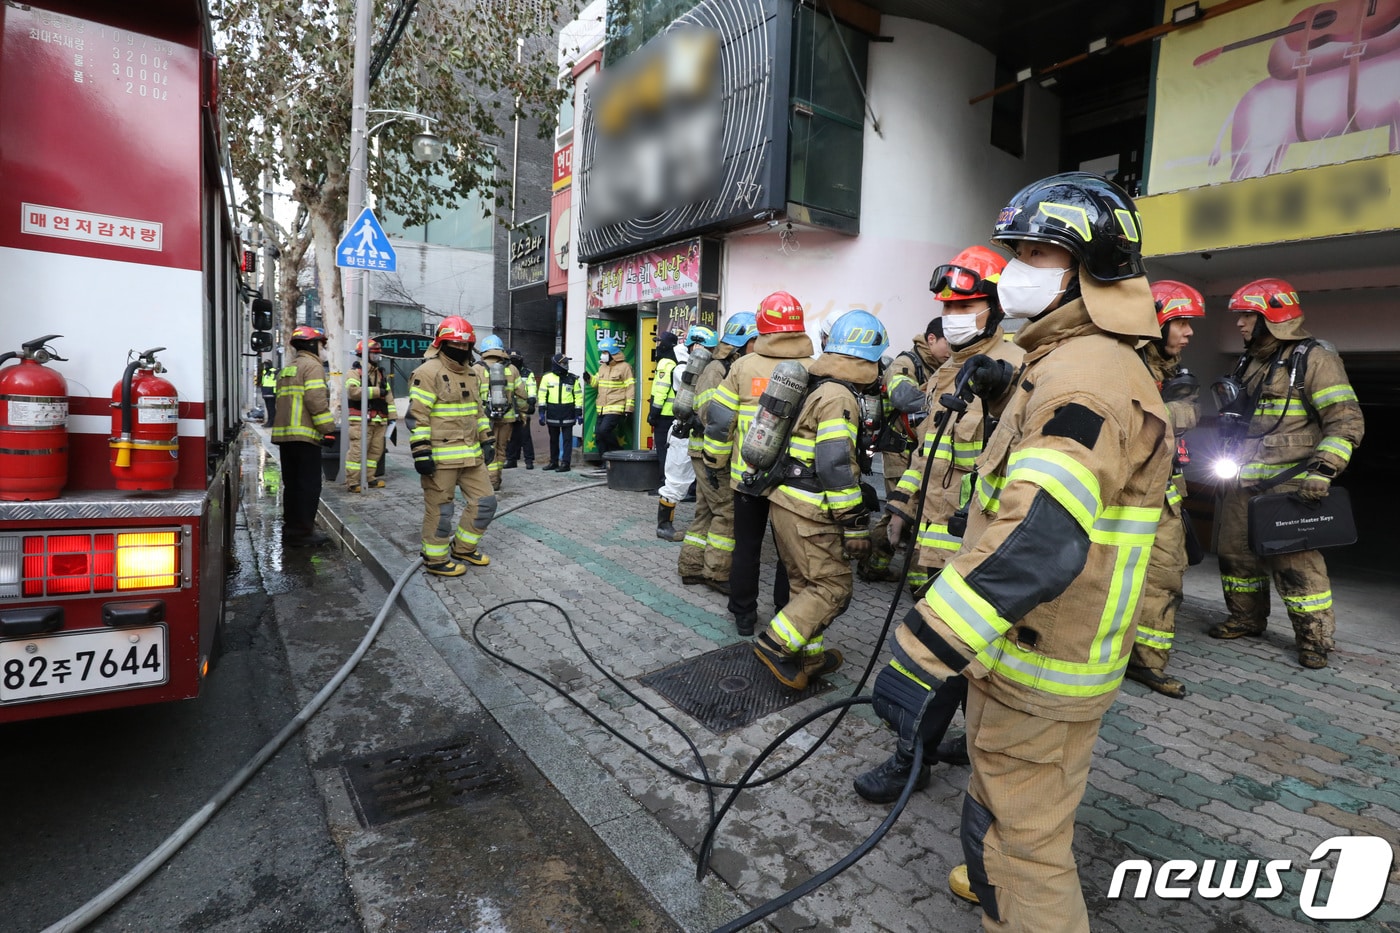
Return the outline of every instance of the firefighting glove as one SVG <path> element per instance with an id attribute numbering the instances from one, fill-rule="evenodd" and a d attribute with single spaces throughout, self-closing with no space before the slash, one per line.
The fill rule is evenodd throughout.
<path id="1" fill-rule="evenodd" d="M 482 454 L 483 460 L 487 463 L 495 461 L 495 445 L 493 440 L 483 440 L 481 443 Z"/>
<path id="2" fill-rule="evenodd" d="M 1009 385 L 1014 374 L 1014 368 L 1007 361 L 994 359 L 984 354 L 978 354 L 969 358 L 958 372 L 957 382 L 962 382 L 966 376 L 966 386 L 975 396 L 985 399 L 999 398 Z"/>
<path id="3" fill-rule="evenodd" d="M 912 754 L 916 741 L 924 743 L 926 747 L 936 746 L 943 736 L 955 713 L 966 696 L 966 679 L 945 667 L 942 678 L 916 664 L 898 644 L 894 635 L 888 640 L 894 657 L 878 674 L 872 689 L 873 708 L 876 714 L 898 734 L 900 751 Z"/>
<path id="4" fill-rule="evenodd" d="M 655 428 L 661 416 L 661 407 L 653 403 L 650 407 L 647 417 L 647 422 L 649 426 Z"/>
<path id="5" fill-rule="evenodd" d="M 859 535 L 843 534 L 843 541 L 844 550 L 847 556 L 853 559 L 861 559 L 869 555 L 872 545 L 868 532 Z"/>
<path id="6" fill-rule="evenodd" d="M 1296 494 L 1301 499 L 1311 502 L 1317 502 L 1325 498 L 1330 490 L 1331 478 L 1336 474 L 1332 468 L 1319 464 L 1312 464 L 1304 475 L 1302 483 Z"/>
<path id="7" fill-rule="evenodd" d="M 528 402 L 526 415 L 534 415 L 537 409 L 538 402 L 536 398 L 531 398 Z"/>
<path id="8" fill-rule="evenodd" d="M 427 446 L 422 446 L 413 449 L 414 466 L 419 475 L 430 476 L 434 474 L 436 470 L 431 448 Z"/>

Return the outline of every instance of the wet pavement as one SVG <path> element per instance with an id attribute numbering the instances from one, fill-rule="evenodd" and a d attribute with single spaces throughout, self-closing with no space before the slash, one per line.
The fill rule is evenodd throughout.
<path id="1" fill-rule="evenodd" d="M 590 664 L 591 654 L 622 684 L 682 725 L 717 779 L 733 781 L 784 728 L 851 690 L 878 644 L 894 586 L 859 582 L 850 608 L 831 628 L 827 640 L 845 652 L 848 665 L 830 679 L 835 689 L 721 734 L 710 732 L 639 681 L 647 675 L 738 641 L 720 594 L 681 584 L 674 570 L 679 546 L 654 537 L 655 498 L 602 488 L 595 477 L 518 469 L 505 472 L 500 515 L 480 544 L 493 563 L 454 580 L 417 576 L 404 595 L 423 642 L 518 746 L 681 929 L 710 930 L 803 881 L 859 845 L 889 812 L 855 797 L 850 780 L 888 755 L 890 740 L 863 707 L 846 716 L 809 759 L 779 781 L 746 792 L 722 824 L 705 881 L 693 880 L 696 853 L 709 821 L 709 797 L 695 782 L 675 779 L 611 733 L 614 729 L 679 771 L 697 770 L 684 739 Z M 1104 720 L 1085 799 L 1079 811 L 1075 849 L 1095 931 L 1275 931 L 1313 928 L 1302 908 L 1304 872 L 1321 868 L 1324 892 L 1338 858 L 1311 855 L 1328 838 L 1369 835 L 1400 844 L 1400 638 L 1394 622 L 1400 582 L 1389 576 L 1335 577 L 1339 648 L 1325 671 L 1297 667 L 1286 622 L 1259 638 L 1220 643 L 1203 632 L 1224 613 L 1210 563 L 1190 570 L 1171 670 L 1191 687 L 1186 699 L 1172 702 L 1129 682 Z M 967 769 L 940 766 L 884 840 L 864 861 L 769 920 L 780 930 L 969 931 L 980 928 L 980 912 L 948 893 L 945 876 L 961 859 L 958 826 Z M 402 448 L 389 451 L 389 488 L 352 496 L 328 484 L 321 513 L 382 583 L 397 576 L 416 557 L 422 505 L 416 477 Z M 1119 864 L 1134 858 L 1157 868 L 1169 860 L 1288 860 L 1277 896 L 1258 887 L 1211 899 L 1187 885 L 1185 897 L 1154 886 L 1109 897 Z M 1393 864 L 1382 904 L 1365 919 L 1330 923 L 1329 930 L 1400 931 L 1400 873 Z M 786 742 L 761 773 L 772 774 L 817 744 L 828 720 L 804 728 Z M 490 649 L 546 677 L 553 688 L 489 658 L 472 640 L 474 630 Z M 560 613 L 540 604 L 512 605 L 478 618 L 507 601 L 539 598 L 561 605 L 579 634 L 576 643 Z M 772 588 L 769 553 L 760 610 Z M 384 715 L 400 722 L 406 714 L 391 704 Z M 569 703 L 571 698 L 589 709 L 607 728 Z M 676 527 L 689 520 L 690 506 L 680 507 Z"/>
<path id="2" fill-rule="evenodd" d="M 302 735 L 302 750 L 322 796 L 328 833 L 342 854 L 345 874 L 364 930 L 375 931 L 469 930 L 478 933 L 607 933 L 623 930 L 671 931 L 678 929 L 473 697 L 420 631 L 402 612 L 394 611 L 360 664 Z M 312 550 L 281 548 L 276 458 L 252 440 L 245 449 L 245 512 L 263 580 L 276 605 L 277 622 L 299 703 L 309 701 L 352 654 L 386 599 L 386 589 L 350 551 L 336 545 Z M 367 774 L 367 760 L 382 766 Z"/>

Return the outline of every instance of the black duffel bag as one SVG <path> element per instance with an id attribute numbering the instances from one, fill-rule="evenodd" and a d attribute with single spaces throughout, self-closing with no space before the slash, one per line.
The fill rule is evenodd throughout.
<path id="1" fill-rule="evenodd" d="M 1333 486 L 1326 497 L 1316 502 L 1300 499 L 1295 493 L 1273 493 L 1256 496 L 1248 503 L 1248 542 L 1251 551 L 1262 558 L 1352 544 L 1358 539 L 1349 496 L 1345 489 Z"/>

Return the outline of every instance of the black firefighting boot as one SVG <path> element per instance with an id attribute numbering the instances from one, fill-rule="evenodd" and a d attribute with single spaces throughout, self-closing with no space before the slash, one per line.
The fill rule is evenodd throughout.
<path id="1" fill-rule="evenodd" d="M 898 799 L 909 779 L 913 766 L 913 754 L 899 747 L 891 757 L 877 767 L 859 775 L 854 780 L 854 788 L 858 795 L 869 802 L 880 804 L 890 804 Z M 926 760 L 921 766 L 914 786 L 916 790 L 923 790 L 929 785 L 931 766 Z"/>
<path id="2" fill-rule="evenodd" d="M 929 755 L 931 761 L 944 763 L 957 766 L 968 766 L 970 762 L 967 744 L 967 738 L 965 734 L 945 739 Z"/>
<path id="3" fill-rule="evenodd" d="M 751 637 L 754 633 L 757 621 L 757 612 L 736 614 L 736 629 L 738 634 L 742 637 Z"/>
<path id="4" fill-rule="evenodd" d="M 656 535 L 659 539 L 674 542 L 683 540 L 684 535 L 675 531 L 673 521 L 676 503 L 659 497 Z"/>
<path id="5" fill-rule="evenodd" d="M 798 691 L 804 690 L 808 685 L 809 673 L 805 666 L 803 657 L 799 654 L 791 652 L 774 640 L 769 632 L 764 631 L 754 643 L 754 651 L 758 658 L 783 685 Z"/>
<path id="6" fill-rule="evenodd" d="M 1168 675 L 1161 671 L 1157 671 L 1144 666 L 1130 663 L 1126 669 L 1125 678 L 1138 682 L 1167 697 L 1179 699 L 1185 697 L 1188 689 L 1177 679 Z"/>

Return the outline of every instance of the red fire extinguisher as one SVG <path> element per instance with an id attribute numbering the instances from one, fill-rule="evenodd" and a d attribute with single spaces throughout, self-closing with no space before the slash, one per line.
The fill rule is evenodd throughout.
<path id="1" fill-rule="evenodd" d="M 19 364 L 0 370 L 0 500 L 15 501 L 56 499 L 67 480 L 68 470 L 68 390 L 65 378 L 55 370 L 42 365 L 52 360 L 64 361 L 47 343 L 61 335 L 52 334 L 27 342 L 19 352 L 7 352 L 0 356 L 0 366 L 12 358 L 19 358 Z"/>
<path id="2" fill-rule="evenodd" d="M 110 465 L 117 489 L 132 491 L 164 490 L 173 488 L 178 469 L 178 393 L 173 385 L 158 374 L 164 371 L 154 356 L 165 347 L 157 347 L 143 352 L 128 364 L 122 378 L 114 387 L 112 394 L 112 436 L 110 440 Z"/>

